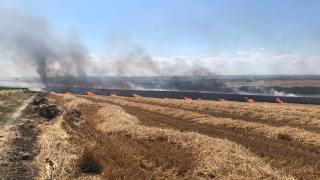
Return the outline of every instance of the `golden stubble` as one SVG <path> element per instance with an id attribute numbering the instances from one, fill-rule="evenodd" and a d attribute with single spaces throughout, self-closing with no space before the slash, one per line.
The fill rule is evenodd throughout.
<path id="1" fill-rule="evenodd" d="M 72 95 L 62 95 L 56 94 L 51 96 L 51 101 L 61 105 L 64 114 L 65 113 L 74 109 L 82 110 L 87 107 L 96 108 L 98 113 L 87 117 L 81 122 L 88 121 L 92 121 L 93 126 L 107 137 L 113 134 L 123 134 L 135 140 L 143 139 L 153 141 L 163 136 L 173 147 L 178 145 L 191 152 L 196 159 L 196 167 L 192 170 L 193 178 L 200 179 L 214 177 L 221 179 L 245 179 L 249 178 L 258 179 L 294 179 L 289 175 L 285 175 L 281 170 L 272 168 L 262 159 L 256 156 L 242 146 L 224 139 L 215 138 L 200 134 L 196 132 L 181 132 L 173 129 L 167 128 L 148 127 L 141 124 L 137 118 L 125 112 L 121 107 L 105 103 L 94 103 L 88 100 Z M 63 179 L 74 178 L 78 168 L 76 162 L 81 155 L 83 148 L 79 146 L 82 143 L 87 145 L 93 142 L 79 142 L 78 144 L 70 143 L 70 136 L 62 125 L 65 121 L 62 115 L 55 119 L 39 127 L 42 132 L 38 139 L 38 144 L 41 150 L 35 161 L 36 165 L 40 168 L 39 179 Z M 212 123 L 212 117 L 194 113 L 189 115 L 185 110 L 169 110 L 173 108 L 164 109 L 164 107 L 156 106 L 154 107 L 148 103 L 144 106 L 142 101 L 138 99 L 134 102 L 128 102 L 126 98 L 122 98 L 116 97 L 111 100 L 122 105 L 137 106 L 153 111 L 166 113 L 171 116 L 199 123 Z M 257 123 L 241 124 L 237 124 L 235 120 L 224 118 L 214 120 L 215 125 L 221 125 L 221 124 L 238 127 L 243 126 L 254 125 Z M 99 175 L 83 175 L 78 179 L 99 179 Z M 47 159 L 51 160 L 55 164 L 50 166 Z M 181 104 L 177 106 L 183 106 L 184 102 Z M 101 96 L 96 98 L 105 98 Z"/>
<path id="2" fill-rule="evenodd" d="M 287 113 L 282 113 L 280 109 L 283 107 L 285 111 L 293 111 L 293 115 L 295 112 L 296 108 L 292 107 L 285 107 L 280 104 L 260 103 L 248 103 L 226 102 L 204 102 L 190 101 L 172 100 L 172 102 L 168 102 L 168 100 L 141 98 L 138 100 L 118 97 L 116 98 L 102 97 L 106 99 L 122 106 L 128 106 L 142 109 L 167 115 L 171 117 L 177 118 L 192 122 L 217 126 L 226 126 L 230 128 L 234 128 L 243 129 L 249 132 L 253 132 L 260 135 L 270 138 L 278 138 L 279 135 L 289 135 L 292 139 L 305 144 L 320 146 L 320 134 L 314 132 L 306 131 L 302 129 L 288 126 L 284 126 L 276 127 L 261 123 L 257 123 L 253 122 L 230 118 L 215 117 L 209 114 L 206 114 L 191 112 L 185 109 L 181 109 L 181 107 L 193 107 L 196 109 L 201 109 L 208 108 L 209 110 L 218 105 L 222 106 L 223 111 L 228 111 L 228 113 L 232 114 L 235 108 L 239 114 L 254 114 L 257 118 L 265 115 L 268 108 L 278 112 L 273 115 L 280 119 Z M 303 121 L 307 117 L 299 111 L 300 116 L 296 115 L 296 119 Z M 306 109 L 311 110 L 311 108 L 315 108 L 315 106 L 305 105 L 296 105 L 299 107 L 304 107 L 306 112 L 308 112 Z M 153 104 L 143 103 L 147 101 L 153 101 Z M 163 105 L 163 106 L 156 105 L 159 103 Z M 320 122 L 320 118 L 315 120 Z M 172 108 L 177 107 L 179 108 Z"/>
<path id="3" fill-rule="evenodd" d="M 285 176 L 279 172 L 274 170 L 262 160 L 251 153 L 246 149 L 241 146 L 229 141 L 225 139 L 213 138 L 194 132 L 182 132 L 171 129 L 165 129 L 153 127 L 148 127 L 140 125 L 138 119 L 128 114 L 120 107 L 112 105 L 104 104 L 104 107 L 99 110 L 99 113 L 104 122 L 99 125 L 101 130 L 106 133 L 111 133 L 124 132 L 134 138 L 151 139 L 155 139 L 160 136 L 164 136 L 173 144 L 178 144 L 192 151 L 197 158 L 197 165 L 194 170 L 194 174 L 203 174 L 208 176 L 209 178 L 210 174 L 215 174 L 217 177 L 227 179 L 231 178 L 244 179 L 249 177 L 254 178 L 292 178 L 288 176 Z"/>

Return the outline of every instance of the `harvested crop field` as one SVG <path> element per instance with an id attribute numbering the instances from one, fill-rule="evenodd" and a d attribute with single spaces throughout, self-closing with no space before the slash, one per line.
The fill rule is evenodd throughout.
<path id="1" fill-rule="evenodd" d="M 1 172 L 5 172 L 7 178 L 30 177 L 29 179 L 320 179 L 320 111 L 317 105 L 260 103 L 196 100 L 163 99 L 139 97 L 98 96 L 46 93 L 38 93 L 31 101 L 22 115 L 11 115 L 18 123 L 17 128 L 9 129 L 7 135 L 14 134 L 23 136 L 23 142 L 15 142 L 20 139 L 13 136 L 6 144 L 12 144 L 1 151 L 2 159 L 0 168 Z M 26 153 L 30 156 L 27 161 L 18 158 Z M 16 157 L 15 166 L 11 166 L 11 156 Z M 11 167 L 22 170 L 13 171 Z"/>
<path id="2" fill-rule="evenodd" d="M 39 169 L 39 176 L 45 179 L 61 179 L 65 178 L 92 179 L 216 179 L 320 179 L 320 149 L 320 111 L 317 105 L 282 104 L 206 101 L 146 98 L 121 97 L 50 94 L 49 101 L 56 104 L 61 110 L 61 115 L 50 121 L 49 125 L 41 127 L 43 133 L 39 136 L 38 141 L 41 151 L 35 161 Z"/>

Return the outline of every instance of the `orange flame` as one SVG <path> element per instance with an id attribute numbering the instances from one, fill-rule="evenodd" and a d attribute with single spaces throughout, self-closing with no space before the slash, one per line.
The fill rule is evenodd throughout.
<path id="1" fill-rule="evenodd" d="M 86 91 L 86 94 L 89 95 L 94 95 L 92 92 L 88 91 Z"/>
<path id="2" fill-rule="evenodd" d="M 73 94 L 70 92 L 65 92 L 65 94 Z"/>
<path id="3" fill-rule="evenodd" d="M 118 95 L 114 94 L 110 94 L 111 97 L 116 97 Z"/>
<path id="4" fill-rule="evenodd" d="M 202 99 L 200 98 L 196 99 L 199 101 L 202 101 Z"/>
<path id="5" fill-rule="evenodd" d="M 227 101 L 225 99 L 221 98 L 217 100 L 219 100 L 219 101 L 223 102 Z"/>
<path id="6" fill-rule="evenodd" d="M 276 101 L 281 104 L 286 104 L 286 103 L 282 101 L 278 98 L 276 98 Z"/>
<path id="7" fill-rule="evenodd" d="M 190 98 L 184 97 L 184 100 L 193 100 Z"/>
<path id="8" fill-rule="evenodd" d="M 254 100 L 252 99 L 248 99 L 250 98 L 245 97 L 245 100 L 250 103 L 254 103 Z"/>
<path id="9" fill-rule="evenodd" d="M 134 98 L 138 98 L 140 96 L 136 95 L 138 94 L 132 93 L 132 95 Z"/>

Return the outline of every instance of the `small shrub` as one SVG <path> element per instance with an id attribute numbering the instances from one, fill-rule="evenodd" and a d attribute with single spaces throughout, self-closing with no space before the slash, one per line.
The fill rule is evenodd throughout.
<path id="1" fill-rule="evenodd" d="M 102 173 L 103 169 L 103 168 L 100 155 L 96 152 L 94 147 L 90 147 L 86 146 L 83 151 L 81 156 L 78 160 L 78 165 L 80 169 L 83 173 L 98 174 Z"/>

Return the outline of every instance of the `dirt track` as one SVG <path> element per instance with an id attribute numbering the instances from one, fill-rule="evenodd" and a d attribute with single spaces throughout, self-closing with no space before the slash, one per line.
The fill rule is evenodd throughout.
<path id="1" fill-rule="evenodd" d="M 291 174 L 297 178 L 309 179 L 320 178 L 320 150 L 319 152 L 320 143 L 311 137 L 319 135 L 320 130 L 318 122 L 320 119 L 317 110 L 318 106 L 306 105 L 291 105 L 283 106 L 279 104 L 258 103 L 254 104 L 246 103 L 227 103 L 208 101 L 195 101 L 169 100 L 146 98 L 137 98 L 114 97 L 96 96 L 94 97 L 82 96 L 94 102 L 103 102 L 120 106 L 126 110 L 126 112 L 137 117 L 143 125 L 165 128 L 170 128 L 182 131 L 191 131 L 210 136 L 230 140 L 245 147 L 263 159 L 277 169 L 283 169 L 286 173 Z"/>
<path id="2" fill-rule="evenodd" d="M 1 145 L 0 150 L 0 179 L 34 179 L 37 170 L 30 164 L 38 152 L 35 146 L 36 138 L 38 134 L 35 129 L 32 121 L 21 118 L 23 111 L 26 107 L 34 98 L 33 94 L 23 93 L 17 93 L 13 93 L 10 98 L 6 101 L 8 107 L 12 106 L 12 108 L 8 108 L 5 113 L 2 117 L 2 127 L 0 135 L 1 135 L 0 141 Z"/>

